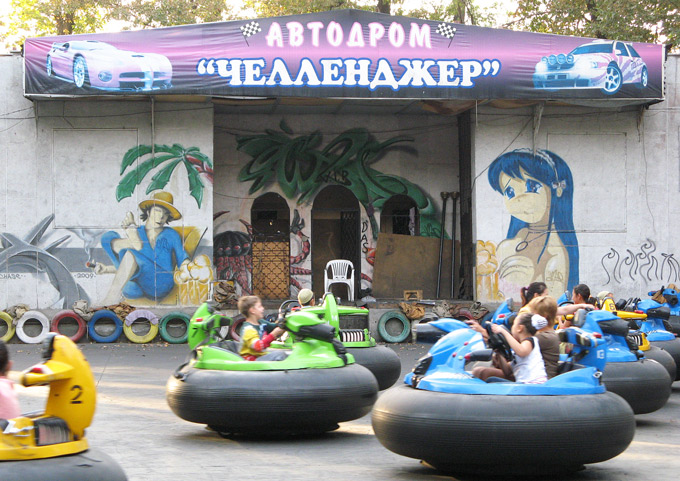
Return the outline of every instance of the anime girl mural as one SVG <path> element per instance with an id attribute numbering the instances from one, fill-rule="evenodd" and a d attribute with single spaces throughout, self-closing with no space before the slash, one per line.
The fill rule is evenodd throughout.
<path id="1" fill-rule="evenodd" d="M 499 290 L 506 295 L 514 295 L 522 287 L 536 281 L 544 281 L 552 294 L 558 296 L 566 290 L 571 290 L 579 278 L 579 250 L 573 222 L 573 181 L 570 169 L 562 158 L 547 150 L 518 149 L 504 154 L 494 160 L 488 169 L 488 177 L 491 187 L 503 196 L 506 208 L 511 216 L 511 222 L 505 239 L 497 247 Z"/>

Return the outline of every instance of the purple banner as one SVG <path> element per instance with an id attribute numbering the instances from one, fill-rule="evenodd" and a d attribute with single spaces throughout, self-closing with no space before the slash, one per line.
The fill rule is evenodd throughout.
<path id="1" fill-rule="evenodd" d="M 391 16 L 356 10 L 344 10 L 313 14 L 204 24 L 114 33 L 32 38 L 25 42 L 25 94 L 30 97 L 63 95 L 70 96 L 88 95 L 173 94 L 261 97 L 342 97 L 476 99 L 595 99 L 610 98 L 663 99 L 663 45 L 571 37 L 478 27 Z"/>

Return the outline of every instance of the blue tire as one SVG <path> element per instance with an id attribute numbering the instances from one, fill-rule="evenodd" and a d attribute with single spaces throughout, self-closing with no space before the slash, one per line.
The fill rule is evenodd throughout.
<path id="1" fill-rule="evenodd" d="M 100 343 L 111 343 L 116 341 L 121 336 L 123 329 L 123 322 L 112 310 L 100 310 L 95 313 L 88 323 L 88 334 L 90 338 Z M 96 323 L 104 320 L 113 321 L 115 325 L 114 331 L 110 334 L 106 336 L 101 335 L 96 332 Z"/>

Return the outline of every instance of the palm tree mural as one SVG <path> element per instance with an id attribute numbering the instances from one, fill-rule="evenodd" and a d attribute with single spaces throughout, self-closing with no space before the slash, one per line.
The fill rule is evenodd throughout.
<path id="1" fill-rule="evenodd" d="M 152 147 L 148 145 L 139 145 L 128 150 L 124 156 L 121 166 L 120 175 L 122 176 L 128 168 L 136 164 L 120 181 L 116 190 L 116 197 L 118 201 L 131 196 L 136 188 L 151 171 L 160 167 L 155 174 L 146 190 L 146 195 L 156 190 L 162 190 L 168 183 L 174 170 L 180 165 L 184 165 L 187 172 L 191 196 L 195 198 L 199 209 L 202 204 L 204 185 L 199 174 L 204 174 L 209 181 L 213 183 L 213 174 L 212 163 L 208 156 L 200 152 L 198 147 L 185 148 L 178 143 L 171 146 L 157 144 Z M 144 160 L 139 162 L 143 157 L 151 155 Z"/>
<path id="2" fill-rule="evenodd" d="M 373 238 L 377 240 L 378 228 L 374 213 L 381 210 L 385 202 L 395 195 L 401 194 L 409 196 L 415 201 L 420 214 L 421 236 L 439 237 L 441 227 L 435 216 L 434 205 L 420 187 L 403 178 L 382 173 L 372 168 L 371 164 L 380 158 L 389 149 L 402 142 L 413 141 L 411 137 L 397 136 L 380 143 L 364 128 L 350 129 L 338 135 L 324 147 L 320 148 L 323 136 L 318 130 L 306 135 L 296 136 L 283 120 L 280 124 L 281 132 L 268 129 L 262 134 L 237 137 L 237 149 L 253 157 L 238 174 L 241 182 L 253 181 L 248 193 L 253 194 L 275 180 L 288 198 L 298 195 L 297 204 L 303 203 L 312 197 L 323 184 L 332 183 L 343 185 L 351 190 L 365 209 L 371 223 Z"/>

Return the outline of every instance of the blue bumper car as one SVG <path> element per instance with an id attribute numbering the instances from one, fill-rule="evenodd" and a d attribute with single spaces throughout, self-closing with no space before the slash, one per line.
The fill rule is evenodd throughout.
<path id="1" fill-rule="evenodd" d="M 378 400 L 372 411 L 372 424 L 377 438 L 389 450 L 404 456 L 422 460 L 440 471 L 457 473 L 516 474 L 551 474 L 577 470 L 586 464 L 605 461 L 623 452 L 633 439 L 635 428 L 634 412 L 626 401 L 616 394 L 606 390 L 602 382 L 607 353 L 606 340 L 580 327 L 571 327 L 560 332 L 561 341 L 574 345 L 570 356 L 561 366 L 562 373 L 543 384 L 525 384 L 510 382 L 491 383 L 472 377 L 468 369 L 474 361 L 488 361 L 494 348 L 508 357 L 513 354 L 501 336 L 491 333 L 486 344 L 481 334 L 471 329 L 462 321 L 444 319 L 429 323 L 449 333 L 437 341 L 405 378 L 403 385 L 386 391 Z M 585 311 L 579 317 L 581 325 L 585 324 Z"/>

